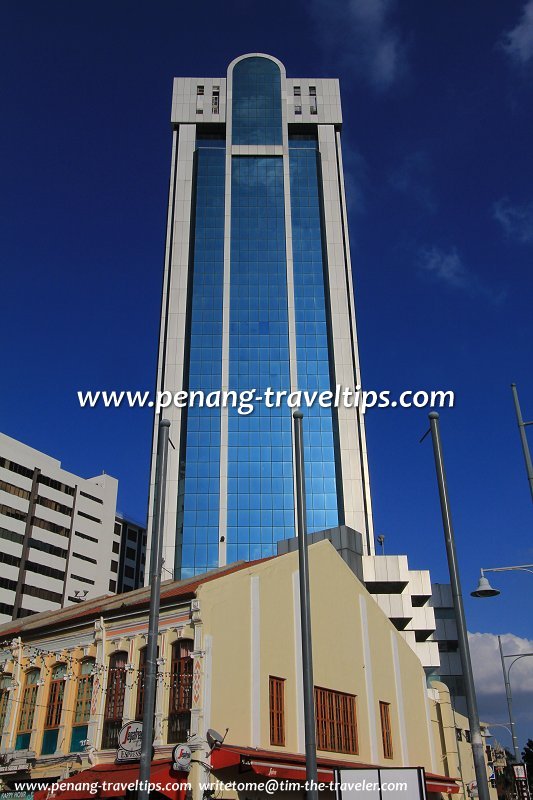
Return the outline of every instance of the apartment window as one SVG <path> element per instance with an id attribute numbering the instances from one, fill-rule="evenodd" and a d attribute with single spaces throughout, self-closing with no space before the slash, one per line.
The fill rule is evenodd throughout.
<path id="1" fill-rule="evenodd" d="M 0 466 L 8 470 L 21 475 L 28 478 L 33 478 L 33 470 L 16 463 L 4 458 L 0 458 Z"/>
<path id="2" fill-rule="evenodd" d="M 134 549 L 130 547 L 126 547 L 126 557 L 134 561 L 136 557 L 136 553 Z"/>
<path id="3" fill-rule="evenodd" d="M 72 508 L 58 502 L 42 496 L 37 496 L 36 503 L 40 505 L 50 509 L 68 516 L 72 516 Z"/>
<path id="4" fill-rule="evenodd" d="M 317 106 L 316 87 L 309 86 L 309 90 L 310 108 L 310 113 L 316 115 L 317 113 Z"/>
<path id="5" fill-rule="evenodd" d="M 133 529 L 129 528 L 128 527 L 127 539 L 130 541 L 137 542 L 137 531 Z"/>
<path id="6" fill-rule="evenodd" d="M 0 552 L 0 563 L 5 563 L 12 566 L 19 567 L 20 563 L 20 558 L 4 552 Z"/>
<path id="7" fill-rule="evenodd" d="M 72 728 L 70 752 L 80 752 L 84 750 L 82 743 L 87 737 L 93 686 L 94 659 L 85 659 L 80 666 L 80 672 L 78 678 L 77 692 L 74 710 L 73 726 Z"/>
<path id="8" fill-rule="evenodd" d="M 24 536 L 20 534 L 9 530 L 2 527 L 0 527 L 0 538 L 8 541 L 12 541 L 22 545 L 24 538 Z"/>
<path id="9" fill-rule="evenodd" d="M 294 96 L 297 97 L 301 97 L 301 87 L 296 87 L 295 85 L 294 90 Z"/>
<path id="10" fill-rule="evenodd" d="M 138 721 L 142 721 L 143 717 L 144 709 L 145 683 L 146 650 L 146 646 L 139 651 L 139 663 L 137 683 L 136 713 L 134 718 Z"/>
<path id="11" fill-rule="evenodd" d="M 49 755 L 55 752 L 57 747 L 58 734 L 62 711 L 64 694 L 66 669 L 66 664 L 56 664 L 52 671 L 51 680 L 49 688 L 48 701 L 45 716 L 44 731 L 41 750 L 41 755 Z"/>
<path id="12" fill-rule="evenodd" d="M 43 564 L 30 561 L 26 561 L 25 566 L 27 571 L 34 572 L 45 576 L 51 578 L 58 580 L 64 580 L 64 572 L 53 568 Z"/>
<path id="13" fill-rule="evenodd" d="M 220 91 L 219 87 L 213 87 L 212 100 L 212 114 L 219 114 L 220 100 Z"/>
<path id="14" fill-rule="evenodd" d="M 65 537 L 69 537 L 70 532 L 68 528 L 67 528 L 37 517 L 32 517 L 31 523 L 33 525 Z"/>
<path id="15" fill-rule="evenodd" d="M 315 704 L 317 748 L 321 750 L 351 754 L 358 754 L 357 724 L 356 717 L 356 696 L 326 689 L 315 687 Z"/>
<path id="16" fill-rule="evenodd" d="M 100 498 L 94 496 L 83 491 L 80 491 L 80 495 L 95 502 L 99 504 L 103 504 L 103 500 Z"/>
<path id="17" fill-rule="evenodd" d="M 73 552 L 73 557 L 75 557 L 79 559 L 96 565 L 97 564 L 97 560 L 91 557 L 75 552 Z"/>
<path id="18" fill-rule="evenodd" d="M 124 701 L 126 681 L 126 674 L 127 652 L 117 652 L 110 656 L 107 684 L 102 745 L 102 749 L 114 749 L 117 745 L 118 734 L 122 725 L 124 706 Z"/>
<path id="19" fill-rule="evenodd" d="M 285 730 L 284 707 L 284 691 L 285 679 L 269 676 L 269 702 L 270 724 L 270 745 L 285 746 Z"/>
<path id="20" fill-rule="evenodd" d="M 13 519 L 16 519 L 20 521 L 25 521 L 27 516 L 25 512 L 20 511 L 4 504 L 0 504 L 0 513 Z"/>
<path id="21" fill-rule="evenodd" d="M 5 603 L 0 603 L 0 614 L 8 615 L 11 619 L 13 612 L 13 606 L 10 605 Z"/>
<path id="22" fill-rule="evenodd" d="M 131 566 L 126 566 L 124 569 L 124 573 L 125 577 L 132 579 L 134 579 L 134 570 Z"/>
<path id="23" fill-rule="evenodd" d="M 62 600 L 62 594 L 57 592 L 52 591 L 41 587 L 36 587 L 26 584 L 25 583 L 23 591 L 24 596 L 31 596 L 36 597 L 40 599 L 45 599 L 56 603 L 61 604 Z"/>
<path id="24" fill-rule="evenodd" d="M 109 583 L 109 591 L 114 592 L 116 592 L 116 581 L 114 580 L 110 580 Z"/>
<path id="25" fill-rule="evenodd" d="M 98 539 L 89 535 L 76 531 L 74 535 L 82 539 L 87 540 L 92 542 L 98 544 Z"/>
<path id="26" fill-rule="evenodd" d="M 120 536 L 121 534 L 122 528 L 121 523 L 117 522 L 115 522 L 114 527 L 114 534 Z"/>
<path id="27" fill-rule="evenodd" d="M 40 540 L 30 538 L 29 544 L 33 549 L 37 550 L 65 559 L 67 558 L 68 552 L 67 550 Z"/>
<path id="28" fill-rule="evenodd" d="M 2 588 L 11 591 L 16 591 L 18 585 L 17 581 L 5 578 L 0 578 L 0 588 Z"/>
<path id="29" fill-rule="evenodd" d="M 9 674 L 4 674 L 0 676 L 0 737 L 3 730 L 6 715 L 9 696 L 8 687 L 12 680 L 12 676 Z"/>
<path id="30" fill-rule="evenodd" d="M 10 483 L 0 480 L 0 488 L 6 492 L 12 495 L 20 497 L 26 500 L 28 500 L 30 496 L 30 492 L 26 490 L 16 486 Z"/>
<path id="31" fill-rule="evenodd" d="M 71 573 L 70 577 L 83 583 L 84 583 L 95 586 L 95 581 L 91 579 Z"/>
<path id="32" fill-rule="evenodd" d="M 112 551 L 114 554 L 118 554 L 120 550 L 120 544 L 118 541 L 114 541 L 112 544 Z"/>
<path id="33" fill-rule="evenodd" d="M 471 743 L 471 735 L 469 730 L 465 730 L 464 733 L 464 737 L 466 742 Z"/>
<path id="34" fill-rule="evenodd" d="M 191 656 L 194 643 L 190 640 L 179 640 L 172 647 L 170 700 L 169 705 L 168 732 L 168 743 L 187 741 L 187 733 L 190 728 L 190 713 L 192 705 L 192 692 L 193 660 Z"/>
<path id="35" fill-rule="evenodd" d="M 78 511 L 78 516 L 85 518 L 97 523 L 101 524 L 101 519 L 95 517 L 91 515 L 81 511 Z"/>
<path id="36" fill-rule="evenodd" d="M 110 567 L 111 571 L 117 573 L 118 571 L 118 563 L 116 560 L 112 560 L 111 562 L 111 566 Z"/>
<path id="37" fill-rule="evenodd" d="M 40 670 L 36 669 L 26 672 L 21 704 L 19 721 L 15 747 L 16 750 L 29 749 L 30 738 L 33 725 L 38 689 L 38 682 L 40 674 Z"/>
<path id="38" fill-rule="evenodd" d="M 390 703 L 380 701 L 379 705 L 380 709 L 381 731 L 382 735 L 383 753 L 385 758 L 393 758 L 393 753 L 392 734 L 390 716 Z"/>
<path id="39" fill-rule="evenodd" d="M 204 86 L 200 84 L 197 88 L 196 111 L 197 114 L 203 114 L 203 106 Z"/>
<path id="40" fill-rule="evenodd" d="M 42 484 L 61 492 L 68 494 L 69 496 L 73 496 L 75 492 L 74 488 L 67 485 L 57 480 L 48 477 L 43 475 L 39 475 L 38 479 L 38 483 Z"/>

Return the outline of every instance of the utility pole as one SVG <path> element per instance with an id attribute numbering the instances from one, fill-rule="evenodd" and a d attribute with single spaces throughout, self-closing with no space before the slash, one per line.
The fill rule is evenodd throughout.
<path id="1" fill-rule="evenodd" d="M 512 696 L 510 682 L 507 668 L 506 668 L 500 635 L 498 637 L 498 641 L 504 679 L 506 695 L 510 725 L 510 729 L 515 759 L 517 763 L 521 763 L 521 756 L 516 734 L 515 726 L 512 709 Z"/>
<path id="2" fill-rule="evenodd" d="M 153 731 L 157 681 L 157 646 L 159 619 L 163 542 L 163 525 L 165 508 L 166 480 L 170 422 L 164 419 L 159 421 L 156 463 L 156 479 L 152 527 L 152 540 L 150 566 L 150 597 L 149 618 L 144 679 L 144 702 L 138 800 L 148 800 L 149 796 L 148 785 L 150 781 L 150 773 L 152 757 Z"/>
<path id="3" fill-rule="evenodd" d="M 517 392 L 516 384 L 512 382 L 511 386 L 513 394 L 515 408 L 516 414 L 524 457 L 531 495 L 533 501 L 533 466 L 526 434 L 525 428 L 530 425 L 533 425 L 533 421 L 525 422 L 523 420 Z"/>
<path id="4" fill-rule="evenodd" d="M 469 646 L 463 602 L 461 590 L 451 515 L 439 428 L 439 413 L 431 412 L 429 416 L 440 501 L 446 549 L 458 637 L 459 650 L 464 678 L 474 764 L 479 800 L 490 800 L 482 737 L 481 733 Z"/>
<path id="5" fill-rule="evenodd" d="M 299 560 L 300 605 L 303 671 L 303 687 L 306 769 L 306 780 L 309 787 L 306 793 L 308 800 L 318 800 L 318 777 L 317 764 L 314 701 L 314 688 L 312 654 L 308 554 L 306 512 L 304 456 L 302 425 L 303 413 L 298 410 L 293 413 L 294 425 L 295 463 L 297 514 L 297 529 Z"/>

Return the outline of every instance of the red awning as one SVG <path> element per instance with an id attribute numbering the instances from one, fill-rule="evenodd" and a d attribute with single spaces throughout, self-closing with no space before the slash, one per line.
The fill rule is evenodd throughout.
<path id="1" fill-rule="evenodd" d="M 238 767 L 240 773 L 252 772 L 257 775 L 304 782 L 306 778 L 305 759 L 303 755 L 255 749 L 230 745 L 225 745 L 211 753 L 211 764 L 213 771 L 234 767 Z M 330 782 L 334 780 L 334 769 L 376 769 L 379 765 L 374 765 L 343 760 L 335 760 L 318 756 L 317 761 L 319 782 Z M 435 792 L 447 794 L 454 794 L 459 792 L 460 788 L 455 779 L 444 776 L 426 773 L 426 788 L 428 792 Z"/>
<path id="2" fill-rule="evenodd" d="M 139 764 L 109 764 L 96 765 L 64 780 L 59 780 L 60 788 L 52 793 L 52 784 L 48 790 L 38 791 L 34 793 L 34 800 L 82 800 L 86 798 L 93 800 L 124 796 L 130 784 L 135 785 L 139 780 Z M 171 761 L 152 761 L 150 776 L 150 782 L 161 786 L 160 793 L 172 800 L 184 800 L 186 792 L 187 773 L 173 771 Z M 136 790 L 137 786 L 130 786 L 131 790 Z"/>
<path id="3" fill-rule="evenodd" d="M 442 776 L 435 775 L 426 772 L 426 790 L 429 792 L 447 794 L 452 794 L 459 793 L 460 787 L 456 781 L 457 779 L 449 778 Z"/>

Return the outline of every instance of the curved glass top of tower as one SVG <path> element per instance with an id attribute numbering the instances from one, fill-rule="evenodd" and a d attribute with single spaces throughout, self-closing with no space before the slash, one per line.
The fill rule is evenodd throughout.
<path id="1" fill-rule="evenodd" d="M 233 69 L 232 135 L 232 143 L 238 145 L 282 145 L 281 76 L 279 66 L 272 60 L 259 56 L 251 56 L 238 62 Z"/>

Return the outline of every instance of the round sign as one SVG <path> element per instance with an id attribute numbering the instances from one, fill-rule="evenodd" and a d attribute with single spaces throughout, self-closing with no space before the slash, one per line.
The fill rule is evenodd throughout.
<path id="1" fill-rule="evenodd" d="M 174 747 L 172 754 L 174 770 L 187 770 L 190 768 L 192 756 L 192 752 L 188 745 L 184 744 L 179 744 Z"/>
<path id="2" fill-rule="evenodd" d="M 142 722 L 129 722 L 120 729 L 118 740 L 118 748 L 127 752 L 131 752 L 140 751 L 142 739 Z"/>

